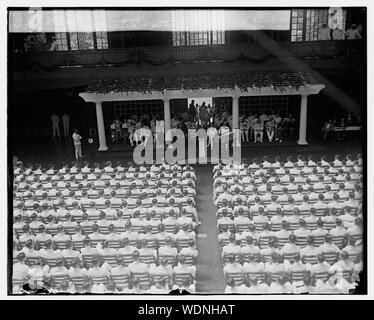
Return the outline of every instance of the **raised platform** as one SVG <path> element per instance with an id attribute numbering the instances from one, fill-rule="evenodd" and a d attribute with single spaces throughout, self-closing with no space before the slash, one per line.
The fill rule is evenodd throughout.
<path id="1" fill-rule="evenodd" d="M 265 155 L 271 156 L 289 154 L 321 153 L 329 151 L 326 147 L 317 142 L 313 142 L 307 145 L 298 145 L 296 140 L 279 143 L 277 142 L 272 143 L 266 142 L 261 143 L 247 142 L 241 144 L 241 155 L 242 159 L 252 159 L 253 157 L 257 157 Z M 89 154 L 91 158 L 101 160 L 122 159 L 128 161 L 132 161 L 133 152 L 134 148 L 126 144 L 117 144 L 109 145 L 108 151 L 98 151 L 96 146 L 89 146 L 90 150 Z M 210 151 L 209 147 L 207 156 L 208 160 L 210 164 Z M 198 148 L 196 148 L 196 155 L 198 155 Z M 186 150 L 186 158 L 188 158 L 187 148 Z"/>
<path id="2" fill-rule="evenodd" d="M 283 162 L 288 155 L 295 157 L 300 154 L 304 156 L 313 155 L 317 160 L 322 155 L 332 156 L 338 153 L 343 155 L 348 153 L 355 154 L 362 151 L 363 143 L 362 139 L 355 139 L 351 141 L 342 142 L 330 141 L 326 142 L 312 137 L 308 140 L 308 145 L 302 146 L 298 145 L 296 141 L 277 143 L 255 143 L 251 142 L 242 144 L 242 158 L 251 161 L 254 157 L 259 158 L 267 154 L 272 159 L 276 156 L 280 156 Z M 51 162 L 59 165 L 65 162 L 71 163 L 74 159 L 74 148 L 70 138 L 66 138 L 54 139 L 50 137 L 22 137 L 22 139 L 14 139 L 8 146 L 8 157 L 16 156 L 26 164 L 29 162 L 34 163 L 40 163 L 47 166 Z M 114 161 L 122 161 L 125 163 L 133 160 L 133 150 L 130 146 L 123 144 L 109 145 L 108 151 L 99 152 L 97 142 L 91 145 L 86 144 L 82 145 L 83 159 L 91 162 Z"/>
<path id="3" fill-rule="evenodd" d="M 299 146 L 296 140 L 291 140 L 293 141 L 286 141 L 281 143 L 277 142 L 270 143 L 270 142 L 257 143 L 251 142 L 242 142 L 242 151 L 243 149 L 252 148 L 250 149 L 257 148 L 259 149 L 264 148 L 277 147 L 282 148 Z M 108 145 L 108 149 L 107 152 L 133 152 L 131 151 L 135 149 L 134 148 L 127 144 L 121 143 L 116 143 L 118 144 L 114 144 Z"/>

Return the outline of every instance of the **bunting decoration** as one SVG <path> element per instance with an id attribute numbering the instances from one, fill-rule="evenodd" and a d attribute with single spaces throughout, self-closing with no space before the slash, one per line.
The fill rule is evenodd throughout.
<path id="1" fill-rule="evenodd" d="M 170 55 L 162 59 L 155 59 L 145 52 L 141 50 L 128 51 L 123 50 L 113 49 L 113 55 L 110 51 L 104 50 L 86 50 L 83 52 L 74 52 L 70 51 L 66 52 L 47 52 L 19 53 L 15 54 L 13 58 L 14 65 L 16 70 L 32 70 L 36 71 L 47 70 L 54 70 L 60 67 L 75 67 L 79 66 L 88 67 L 100 67 L 104 68 L 111 67 L 125 67 L 128 65 L 135 65 L 139 67 L 144 65 L 159 66 L 168 64 L 173 65 L 177 63 L 187 64 L 197 62 L 216 62 L 250 64 L 260 64 L 276 58 L 272 53 L 263 48 L 260 53 L 256 49 L 253 54 L 247 49 L 247 53 L 243 51 L 235 57 L 230 56 L 231 52 L 222 47 L 207 47 L 205 48 L 197 48 L 195 52 L 190 53 L 186 56 L 174 48 L 170 48 Z M 310 52 L 302 55 L 314 59 L 332 59 L 343 56 L 347 56 L 349 45 L 345 45 L 342 41 L 334 47 L 333 53 L 325 53 L 320 47 L 312 46 Z M 293 52 L 290 52 L 291 57 Z"/>
<path id="2" fill-rule="evenodd" d="M 258 91 L 264 88 L 270 88 L 281 93 L 286 92 L 289 88 L 298 89 L 316 83 L 312 76 L 308 74 L 285 72 L 270 72 L 254 73 L 246 72 L 248 73 L 224 74 L 217 73 L 215 74 L 199 74 L 197 75 L 183 74 L 164 76 L 142 77 L 130 77 L 122 79 L 116 78 L 109 78 L 96 80 L 92 80 L 87 87 L 86 92 L 94 92 L 104 94 L 112 92 L 142 93 L 149 94 L 153 92 L 165 92 L 168 90 L 188 90 L 197 91 L 203 89 L 210 89 L 223 88 L 227 90 L 236 90 L 240 89 L 243 92 L 248 92 L 248 87 Z"/>

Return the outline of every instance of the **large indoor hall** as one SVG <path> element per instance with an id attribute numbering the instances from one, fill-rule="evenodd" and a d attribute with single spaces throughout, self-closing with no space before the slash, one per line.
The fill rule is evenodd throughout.
<path id="1" fill-rule="evenodd" d="M 363 293 L 366 289 L 366 182 L 366 10 L 360 7 L 231 9 L 97 9 L 42 8 L 46 21 L 39 32 L 26 28 L 29 11 L 9 10 L 8 177 L 8 294 L 77 294 L 159 295 L 174 294 L 213 295 L 326 294 L 335 295 Z"/>

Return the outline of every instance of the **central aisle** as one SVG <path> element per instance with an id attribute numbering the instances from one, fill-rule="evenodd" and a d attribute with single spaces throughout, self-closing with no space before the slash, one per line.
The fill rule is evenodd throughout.
<path id="1" fill-rule="evenodd" d="M 198 231 L 198 250 L 199 252 L 196 265 L 197 270 L 196 279 L 196 287 L 197 293 L 224 293 L 225 283 L 220 255 L 220 251 L 217 238 L 218 232 L 216 226 L 217 222 L 216 215 L 216 208 L 213 203 L 212 199 L 213 193 L 213 180 L 212 165 L 196 165 L 194 167 L 196 175 L 196 202 L 197 210 L 201 224 Z"/>

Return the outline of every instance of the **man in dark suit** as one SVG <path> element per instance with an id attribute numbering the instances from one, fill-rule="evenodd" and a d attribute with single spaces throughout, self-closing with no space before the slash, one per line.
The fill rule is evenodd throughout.
<path id="1" fill-rule="evenodd" d="M 186 279 L 185 278 L 182 282 L 182 286 L 178 288 L 174 289 L 169 292 L 169 294 L 176 295 L 180 295 L 178 294 L 185 295 L 189 295 L 192 293 L 188 290 L 195 292 L 195 287 L 193 284 L 191 287 L 191 283 L 190 280 Z"/>
<path id="2" fill-rule="evenodd" d="M 194 121 L 195 121 L 196 113 L 196 109 L 194 100 L 192 100 L 189 106 L 188 111 L 190 115 L 191 120 Z"/>
<path id="3" fill-rule="evenodd" d="M 172 290 L 168 293 L 171 295 L 188 295 L 192 294 L 190 292 L 186 290 L 181 288 L 177 288 L 177 289 Z"/>

